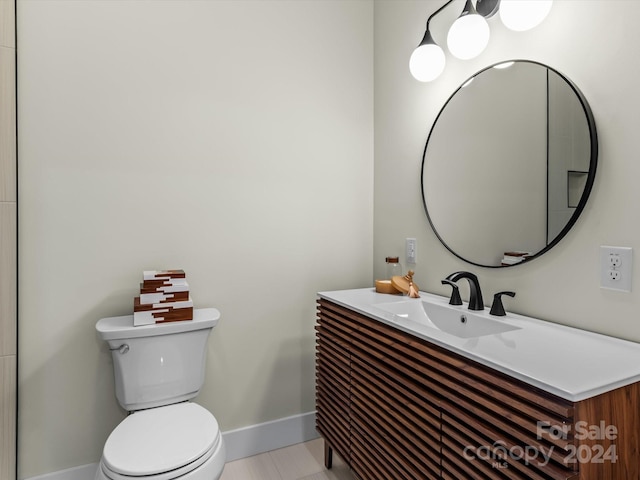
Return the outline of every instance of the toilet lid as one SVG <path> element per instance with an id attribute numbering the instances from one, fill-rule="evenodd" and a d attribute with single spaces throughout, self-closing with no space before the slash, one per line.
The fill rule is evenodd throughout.
<path id="1" fill-rule="evenodd" d="M 144 476 L 164 473 L 181 467 L 195 461 L 211 450 L 218 441 L 219 429 L 216 419 L 210 412 L 195 403 L 186 402 L 137 412 L 130 415 L 118 425 L 109 437 L 104 447 L 103 460 L 105 466 L 115 473 L 130 476 Z"/>

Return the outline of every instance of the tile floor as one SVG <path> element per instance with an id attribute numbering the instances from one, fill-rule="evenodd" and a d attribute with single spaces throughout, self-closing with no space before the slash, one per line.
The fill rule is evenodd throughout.
<path id="1" fill-rule="evenodd" d="M 230 462 L 226 464 L 221 480 L 355 480 L 348 468 L 334 452 L 333 459 L 333 468 L 329 471 L 323 465 L 324 447 L 322 438 L 302 443 L 254 456 Z"/>

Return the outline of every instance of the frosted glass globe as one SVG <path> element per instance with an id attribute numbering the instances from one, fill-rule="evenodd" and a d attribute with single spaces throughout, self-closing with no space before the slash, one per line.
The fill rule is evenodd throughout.
<path id="1" fill-rule="evenodd" d="M 489 27 L 485 19 L 481 15 L 475 14 L 468 14 L 458 18 L 453 24 L 449 30 L 447 38 L 447 44 L 450 51 L 454 56 L 460 59 L 467 60 L 478 56 L 486 47 L 489 41 L 490 32 Z"/>
<path id="2" fill-rule="evenodd" d="M 445 66 L 445 55 L 442 49 L 438 45 L 432 44 L 425 44 L 417 47 L 411 55 L 409 68 L 411 73 L 416 80 L 423 82 L 428 82 L 433 80 L 439 76 L 443 71 Z"/>
<path id="3" fill-rule="evenodd" d="M 499 9 L 500 17 L 504 25 L 508 28 L 515 31 L 525 31 L 533 28 L 541 23 L 547 17 L 552 5 L 552 0 L 501 0 Z"/>

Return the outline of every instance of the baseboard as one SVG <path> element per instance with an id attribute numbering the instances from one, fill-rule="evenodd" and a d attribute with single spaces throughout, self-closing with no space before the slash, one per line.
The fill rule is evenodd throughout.
<path id="1" fill-rule="evenodd" d="M 315 439 L 319 436 L 315 428 L 315 411 L 241 428 L 223 433 L 227 451 L 227 462 L 239 459 Z"/>
<path id="2" fill-rule="evenodd" d="M 277 449 L 315 439 L 319 436 L 315 429 L 315 411 L 241 428 L 222 433 L 225 442 L 227 453 L 227 462 Z M 24 480 L 93 480 L 99 464 L 95 463 L 71 468 L 34 477 Z"/>
<path id="3" fill-rule="evenodd" d="M 58 471 L 29 478 L 24 480 L 94 480 L 98 466 L 97 462 L 92 464 L 89 464 Z"/>

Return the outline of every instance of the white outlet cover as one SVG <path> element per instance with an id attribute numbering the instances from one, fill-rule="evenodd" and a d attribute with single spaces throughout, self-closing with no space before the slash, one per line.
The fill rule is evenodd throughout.
<path id="1" fill-rule="evenodd" d="M 632 266 L 633 268 L 632 248 L 626 247 L 600 246 L 600 284 L 601 288 L 626 292 L 631 292 L 632 280 Z M 612 267 L 611 257 L 613 256 L 619 260 L 619 267 Z M 614 276 L 609 272 L 613 270 L 619 274 Z M 618 277 L 618 279 L 613 278 Z"/>
<path id="2" fill-rule="evenodd" d="M 416 238 L 405 238 L 405 260 L 407 264 L 417 264 L 417 242 Z"/>

